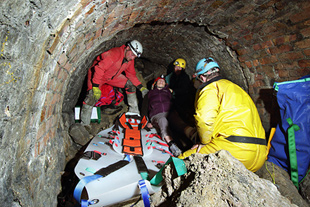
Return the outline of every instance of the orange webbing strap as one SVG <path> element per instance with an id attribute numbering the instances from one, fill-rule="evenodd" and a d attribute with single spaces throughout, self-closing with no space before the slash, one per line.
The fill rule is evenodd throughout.
<path id="1" fill-rule="evenodd" d="M 123 153 L 125 153 L 131 155 L 139 155 L 143 156 L 143 154 L 142 147 L 135 147 L 123 146 Z"/>
<path id="2" fill-rule="evenodd" d="M 141 139 L 141 131 L 137 129 L 127 129 L 129 128 L 125 129 L 123 143 L 123 153 L 129 154 L 132 155 L 143 155 Z"/>
<path id="3" fill-rule="evenodd" d="M 129 138 L 131 139 L 123 139 L 123 146 L 128 146 L 137 147 L 141 146 L 141 140 L 139 139 L 133 139 Z"/>
<path id="4" fill-rule="evenodd" d="M 142 129 L 146 126 L 147 122 L 147 120 L 145 116 L 143 117 L 141 121 L 137 119 L 130 116 L 126 117 L 126 116 L 125 112 L 119 119 L 120 125 L 124 128 L 124 132 L 123 147 L 123 153 L 125 153 L 131 155 L 143 155 L 142 145 L 141 138 L 141 129 Z"/>

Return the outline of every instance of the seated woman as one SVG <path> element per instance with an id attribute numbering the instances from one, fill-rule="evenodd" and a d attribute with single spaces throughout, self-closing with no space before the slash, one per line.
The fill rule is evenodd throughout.
<path id="1" fill-rule="evenodd" d="M 152 123 L 147 126 L 152 128 L 152 124 L 155 128 L 157 128 L 160 133 L 161 137 L 168 143 L 170 151 L 171 151 L 174 156 L 179 156 L 182 152 L 176 144 L 174 143 L 169 130 L 168 125 L 167 117 L 171 106 L 172 90 L 168 88 L 168 86 L 163 76 L 156 78 L 153 84 L 152 88 L 153 89 L 148 92 L 148 111 L 149 117 Z"/>

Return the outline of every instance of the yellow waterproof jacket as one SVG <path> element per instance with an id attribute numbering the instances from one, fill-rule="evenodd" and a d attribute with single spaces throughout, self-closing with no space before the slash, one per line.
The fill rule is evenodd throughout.
<path id="1" fill-rule="evenodd" d="M 265 134 L 257 109 L 250 96 L 245 91 L 235 84 L 227 80 L 220 77 L 217 77 L 202 85 L 198 90 L 196 94 L 195 107 L 195 118 L 197 130 L 201 143 L 206 145 L 198 153 L 206 154 L 213 153 L 222 149 L 229 151 L 233 156 L 244 164 L 246 168 L 254 172 L 261 168 L 265 161 L 267 156 Z M 182 159 L 194 153 L 196 153 L 197 149 L 192 150 L 188 150 L 178 157 Z"/>

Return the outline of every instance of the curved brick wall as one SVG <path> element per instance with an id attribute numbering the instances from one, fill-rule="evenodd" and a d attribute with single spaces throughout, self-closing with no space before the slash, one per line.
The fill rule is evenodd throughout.
<path id="1" fill-rule="evenodd" d="M 56 206 L 57 201 L 56 197 L 60 190 L 60 178 L 66 162 L 70 157 L 71 140 L 67 133 L 68 125 L 62 118 L 63 112 L 72 109 L 76 102 L 89 66 L 96 55 L 112 47 L 122 45 L 129 39 L 135 38 L 141 41 L 145 49 L 143 57 L 152 63 L 165 67 L 175 58 L 184 57 L 188 62 L 188 73 L 191 74 L 198 60 L 206 56 L 213 56 L 219 62 L 226 77 L 237 83 L 247 90 L 257 105 L 267 132 L 272 122 L 272 86 L 275 81 L 284 81 L 296 79 L 310 72 L 310 1 L 266 0 L 223 1 L 219 0 L 197 1 L 141 0 L 134 1 L 74 0 L 59 1 L 37 0 L 22 3 L 16 0 L 4 0 L 0 2 L 1 13 L 0 22 L 1 55 L 0 59 L 1 75 L 1 110 L 0 125 L 1 147 L 0 156 L 1 176 L 0 197 L 5 206 Z M 154 68 L 146 68 L 148 75 Z"/>

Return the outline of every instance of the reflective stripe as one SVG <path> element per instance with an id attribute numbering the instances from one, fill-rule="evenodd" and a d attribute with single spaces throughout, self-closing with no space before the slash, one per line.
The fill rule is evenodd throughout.
<path id="1" fill-rule="evenodd" d="M 232 142 L 234 142 L 247 143 L 252 144 L 267 145 L 266 140 L 267 139 L 263 139 L 254 137 L 236 136 L 232 136 L 234 135 L 227 137 L 226 139 Z"/>

